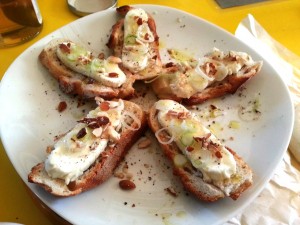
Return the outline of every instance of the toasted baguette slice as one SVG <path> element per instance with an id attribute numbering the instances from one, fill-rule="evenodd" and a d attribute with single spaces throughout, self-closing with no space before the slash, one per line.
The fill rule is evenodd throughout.
<path id="1" fill-rule="evenodd" d="M 124 70 L 133 74 L 136 80 L 147 80 L 151 79 L 155 77 L 159 74 L 162 65 L 159 50 L 159 37 L 156 30 L 156 26 L 155 21 L 151 15 L 147 13 L 148 17 L 148 21 L 147 24 L 154 37 L 154 41 L 149 43 L 148 58 L 148 64 L 144 69 L 137 72 L 133 72 L 123 64 L 124 65 L 120 67 Z M 113 55 L 122 59 L 122 55 L 124 43 L 124 17 L 117 22 L 117 23 L 112 26 L 111 34 L 109 40 L 107 44 L 108 48 L 112 49 Z M 116 9 L 117 13 L 122 16 L 125 17 L 128 12 L 134 8 L 130 6 L 126 5 L 120 7 Z"/>
<path id="2" fill-rule="evenodd" d="M 129 118 L 131 120 L 131 124 L 126 125 L 121 128 L 119 140 L 112 144 L 114 145 L 109 144 L 105 149 L 98 157 L 95 162 L 74 181 L 72 181 L 67 185 L 64 179 L 58 178 L 51 178 L 45 168 L 45 162 L 41 162 L 32 168 L 28 176 L 28 181 L 40 185 L 47 191 L 54 195 L 66 197 L 67 196 L 73 196 L 97 186 L 106 181 L 112 174 L 114 170 L 127 152 L 144 131 L 147 125 L 146 116 L 143 110 L 136 104 L 128 101 L 124 101 L 124 112 L 128 115 L 134 115 L 135 119 Z"/>
<path id="3" fill-rule="evenodd" d="M 234 94 L 237 90 L 240 87 L 247 81 L 256 75 L 260 70 L 262 66 L 262 62 L 254 62 L 248 54 L 244 53 L 231 51 L 226 54 L 216 49 L 215 49 L 208 55 L 199 60 L 205 61 L 201 63 L 191 57 L 190 62 L 182 63 L 168 63 L 164 65 L 160 76 L 152 82 L 152 86 L 153 90 L 160 99 L 171 99 L 182 102 L 186 105 L 194 105 L 202 103 L 210 99 L 221 97 L 227 94 Z M 236 67 L 238 71 L 231 71 L 234 62 L 241 64 Z M 222 74 L 218 79 L 216 74 L 221 73 L 226 70 L 230 71 L 226 76 Z"/>
<path id="4" fill-rule="evenodd" d="M 246 163 L 232 150 L 227 147 L 226 148 L 233 156 L 236 163 L 236 173 L 234 174 L 228 179 L 221 181 L 218 186 L 211 182 L 205 181 L 204 177 L 200 170 L 195 168 L 192 164 L 182 152 L 177 145 L 174 140 L 170 143 L 166 144 L 170 139 L 170 135 L 158 121 L 158 114 L 159 112 L 155 105 L 150 110 L 148 120 L 148 124 L 158 139 L 162 150 L 168 158 L 173 164 L 173 174 L 179 177 L 185 189 L 195 195 L 198 199 L 210 202 L 212 202 L 225 197 L 228 196 L 235 200 L 247 189 L 252 185 L 252 171 Z"/>
<path id="5" fill-rule="evenodd" d="M 59 44 L 63 42 L 69 40 L 63 39 L 54 39 L 47 44 L 39 55 L 39 59 L 42 64 L 58 82 L 60 89 L 64 92 L 68 94 L 75 94 L 83 98 L 88 98 L 101 97 L 105 99 L 122 98 L 128 98 L 132 96 L 134 92 L 132 85 L 135 79 L 127 73 L 127 78 L 124 84 L 120 87 L 111 87 L 107 86 L 92 78 L 86 76 L 80 73 L 74 71 L 65 66 L 57 56 L 56 51 Z"/>

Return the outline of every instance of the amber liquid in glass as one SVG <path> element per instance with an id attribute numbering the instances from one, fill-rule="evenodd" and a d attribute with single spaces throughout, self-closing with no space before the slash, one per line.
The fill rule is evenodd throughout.
<path id="1" fill-rule="evenodd" d="M 7 47 L 12 46 L 23 43 L 33 38 L 40 33 L 43 24 L 41 15 L 37 5 L 36 0 L 0 0 L 0 47 Z"/>

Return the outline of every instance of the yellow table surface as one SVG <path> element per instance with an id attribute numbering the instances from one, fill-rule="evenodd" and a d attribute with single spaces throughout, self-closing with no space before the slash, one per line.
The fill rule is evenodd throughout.
<path id="1" fill-rule="evenodd" d="M 300 55 L 300 0 L 271 0 L 266 2 L 226 9 L 222 9 L 212 0 L 174 0 L 170 1 L 166 0 L 159 0 L 155 1 L 147 0 L 138 1 L 130 0 L 120 0 L 118 5 L 133 4 L 158 4 L 177 8 L 198 16 L 203 18 L 233 33 L 241 20 L 246 17 L 249 13 L 253 15 L 260 24 L 279 42 L 298 55 Z M 0 149 L 0 222 L 14 222 L 32 225 L 42 225 L 58 224 L 58 219 L 42 207 L 38 202 L 33 200 L 31 195 L 11 164 L 6 154 L 1 141 Z M 5 49 L 0 49 L 0 78 L 4 76 L 5 72 L 10 65 L 25 49 L 50 33 L 64 25 L 77 19 L 78 17 L 72 14 L 67 7 L 66 1 L 60 0 L 37 0 L 44 20 L 44 26 L 42 32 L 34 39 L 24 44 L 18 46 Z"/>

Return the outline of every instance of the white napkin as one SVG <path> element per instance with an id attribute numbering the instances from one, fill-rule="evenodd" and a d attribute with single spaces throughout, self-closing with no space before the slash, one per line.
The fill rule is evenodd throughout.
<path id="1" fill-rule="evenodd" d="M 252 15 L 248 15 L 239 25 L 235 33 L 236 37 L 255 49 L 258 49 L 260 54 L 274 66 L 288 86 L 292 94 L 295 107 L 295 126 L 289 148 L 292 153 L 298 161 L 298 164 L 289 153 L 289 150 L 285 154 L 273 177 L 259 196 L 241 213 L 225 224 L 247 225 L 258 224 L 262 225 L 285 224 L 293 225 L 300 224 L 300 135 L 300 58 L 291 52 L 271 37 L 254 18 Z"/>

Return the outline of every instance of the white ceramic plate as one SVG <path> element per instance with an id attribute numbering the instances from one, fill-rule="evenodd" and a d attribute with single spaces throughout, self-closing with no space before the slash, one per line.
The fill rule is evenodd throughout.
<path id="1" fill-rule="evenodd" d="M 33 165 L 45 159 L 46 155 L 45 150 L 46 146 L 53 143 L 54 136 L 63 133 L 73 126 L 74 122 L 83 114 L 83 109 L 90 109 L 88 104 L 82 107 L 76 107 L 77 101 L 59 91 L 57 84 L 40 64 L 38 60 L 38 55 L 45 44 L 54 38 L 64 37 L 83 44 L 96 52 L 107 52 L 106 44 L 111 26 L 116 22 L 117 17 L 113 9 L 82 18 L 58 30 L 36 43 L 17 58 L 7 71 L 1 83 L 0 97 L 1 109 L 1 138 L 9 158 L 17 171 L 28 186 L 41 200 L 58 214 L 67 220 L 75 224 L 116 224 L 123 225 L 144 224 L 219 224 L 229 219 L 251 202 L 257 196 L 264 186 L 268 182 L 288 145 L 290 139 L 293 121 L 293 113 L 291 99 L 287 89 L 277 73 L 266 61 L 260 74 L 246 84 L 246 88 L 234 95 L 208 102 L 201 106 L 201 113 L 206 114 L 211 104 L 216 105 L 224 115 L 216 118 L 216 122 L 213 126 L 219 137 L 224 140 L 227 145 L 235 149 L 254 170 L 254 185 L 236 201 L 229 199 L 221 200 L 215 203 L 204 203 L 197 200 L 183 191 L 181 185 L 173 175 L 168 163 L 162 155 L 155 142 L 149 149 L 141 150 L 133 147 L 126 159 L 137 188 L 129 192 L 122 191 L 118 186 L 118 179 L 114 176 L 104 184 L 92 190 L 74 197 L 66 198 L 55 198 L 37 186 L 27 182 L 27 175 Z M 260 56 L 254 51 L 223 30 L 199 18 L 177 10 L 160 6 L 142 5 L 156 20 L 157 28 L 160 38 L 162 49 L 175 48 L 200 56 L 217 47 L 224 51 L 229 50 L 244 51 L 252 55 L 255 60 L 261 60 Z M 249 106 L 249 102 L 259 98 L 261 115 L 256 120 L 240 118 L 238 112 L 241 106 Z M 67 101 L 68 109 L 61 114 L 55 109 L 61 100 Z M 233 120 L 239 121 L 240 129 L 229 129 L 227 125 Z M 171 186 L 178 194 L 177 198 L 172 196 L 164 190 Z M 212 120 L 207 120 L 207 124 L 212 124 Z M 146 135 L 153 138 L 149 131 Z M 217 132 L 221 126 L 223 131 Z"/>

